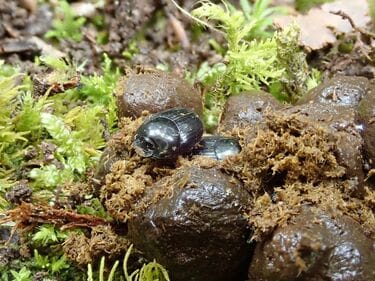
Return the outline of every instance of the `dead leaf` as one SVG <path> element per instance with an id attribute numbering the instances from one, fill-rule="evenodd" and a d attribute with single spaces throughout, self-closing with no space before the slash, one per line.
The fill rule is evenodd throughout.
<path id="1" fill-rule="evenodd" d="M 369 9 L 368 4 L 366 0 L 341 0 L 330 3 L 327 3 L 321 6 L 321 9 L 327 12 L 337 12 L 341 11 L 349 15 L 357 27 L 365 27 L 371 20 L 369 13 Z"/>
<path id="2" fill-rule="evenodd" d="M 364 27 L 372 20 L 369 16 L 368 6 L 366 0 L 358 0 L 354 1 L 346 0 L 341 0 L 322 5 L 321 8 L 313 8 L 306 14 L 300 14 L 296 16 L 282 16 L 275 19 L 274 24 L 278 27 L 283 29 L 294 21 L 301 29 L 300 38 L 300 43 L 308 51 L 317 50 L 335 42 L 336 42 L 336 35 L 340 33 L 347 33 L 352 31 L 353 29 L 348 20 L 344 20 L 339 16 L 331 13 L 341 11 L 349 15 L 357 27 Z"/>

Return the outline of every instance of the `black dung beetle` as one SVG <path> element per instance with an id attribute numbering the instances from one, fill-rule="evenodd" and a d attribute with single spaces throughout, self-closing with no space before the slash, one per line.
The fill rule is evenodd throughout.
<path id="1" fill-rule="evenodd" d="M 209 157 L 213 158 L 217 160 L 221 160 L 228 156 L 237 154 L 241 151 L 241 147 L 239 143 L 236 139 L 228 137 L 218 136 L 207 136 L 202 138 L 202 139 L 197 146 L 192 152 L 195 155 L 200 155 Z"/>
<path id="2" fill-rule="evenodd" d="M 184 108 L 175 108 L 152 115 L 138 128 L 134 139 L 133 146 L 138 154 L 143 157 L 148 157 L 156 159 L 170 159 L 175 158 L 179 155 L 189 152 L 201 139 L 203 132 L 203 125 L 198 115 L 192 111 Z"/>

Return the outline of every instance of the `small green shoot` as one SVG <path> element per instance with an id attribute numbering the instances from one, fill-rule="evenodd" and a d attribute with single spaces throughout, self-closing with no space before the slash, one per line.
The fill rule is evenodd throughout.
<path id="1" fill-rule="evenodd" d="M 34 265 L 37 269 L 41 270 L 45 270 L 51 273 L 51 274 L 55 274 L 61 272 L 62 270 L 70 268 L 70 265 L 65 255 L 58 256 L 54 255 L 55 256 L 50 257 L 47 255 L 40 255 L 36 249 L 34 249 L 34 260 L 33 258 Z"/>
<path id="2" fill-rule="evenodd" d="M 45 247 L 51 244 L 55 244 L 59 242 L 63 242 L 68 236 L 66 233 L 61 231 L 57 229 L 52 225 L 42 225 L 36 233 L 32 235 L 32 239 L 31 240 L 38 245 Z"/>
<path id="3" fill-rule="evenodd" d="M 167 270 L 162 266 L 154 261 L 143 265 L 141 269 L 137 269 L 129 275 L 128 270 L 128 262 L 133 246 L 132 244 L 128 249 L 123 260 L 123 272 L 125 281 L 170 281 L 170 279 Z M 100 262 L 98 275 L 98 279 L 94 278 L 93 270 L 91 264 L 88 264 L 87 271 L 88 281 L 113 281 L 115 276 L 119 261 L 115 262 L 111 269 L 107 279 L 106 280 L 104 275 L 105 267 L 105 257 L 103 256 Z M 120 279 L 123 280 L 123 278 Z"/>
<path id="4" fill-rule="evenodd" d="M 109 274 L 107 279 L 106 280 L 104 275 L 105 267 L 105 259 L 104 255 L 101 259 L 99 267 L 99 273 L 98 281 L 114 281 L 114 279 L 115 273 L 119 264 L 119 261 L 116 261 L 112 267 Z M 94 279 L 93 274 L 92 265 L 90 264 L 88 264 L 87 275 L 87 281 L 96 281 L 98 280 Z"/>
<path id="5" fill-rule="evenodd" d="M 93 215 L 104 218 L 105 219 L 108 221 L 110 221 L 112 219 L 108 214 L 104 208 L 102 204 L 98 198 L 94 198 L 84 204 L 81 204 L 77 206 L 76 207 L 77 212 L 81 214 L 88 214 Z"/>
<path id="6" fill-rule="evenodd" d="M 66 269 L 70 267 L 70 265 L 65 255 L 63 255 L 59 257 L 53 256 L 51 261 L 50 270 L 52 274 L 56 274 L 61 272 Z"/>
<path id="7" fill-rule="evenodd" d="M 81 28 L 85 23 L 86 19 L 82 17 L 75 17 L 74 13 L 68 2 L 64 1 L 59 1 L 59 6 L 57 9 L 57 18 L 52 23 L 52 29 L 48 31 L 45 35 L 46 38 L 54 38 L 58 40 L 67 39 L 71 39 L 77 42 L 82 39 L 82 35 Z"/>
<path id="8" fill-rule="evenodd" d="M 15 281 L 31 281 L 32 279 L 32 275 L 31 271 L 26 268 L 27 267 L 22 267 L 20 271 L 16 272 L 18 271 L 11 270 L 11 273 L 14 279 L 12 280 Z"/>
<path id="9" fill-rule="evenodd" d="M 275 16 L 286 13 L 286 9 L 282 7 L 270 7 L 272 0 L 256 0 L 253 4 L 248 0 L 240 0 L 239 3 L 245 18 L 246 24 L 252 26 L 252 28 L 248 36 L 244 37 L 248 40 L 263 38 L 271 37 L 273 33 L 272 28 L 273 20 Z M 231 10 L 235 10 L 236 9 L 233 5 L 228 4 Z"/>
<path id="10" fill-rule="evenodd" d="M 167 271 L 163 266 L 159 264 L 154 261 L 147 264 L 144 264 L 140 270 L 139 269 L 135 270 L 132 274 L 129 275 L 127 268 L 127 263 L 131 253 L 133 246 L 132 244 L 128 249 L 125 255 L 123 262 L 123 270 L 125 278 L 126 281 L 170 281 L 170 279 Z"/>

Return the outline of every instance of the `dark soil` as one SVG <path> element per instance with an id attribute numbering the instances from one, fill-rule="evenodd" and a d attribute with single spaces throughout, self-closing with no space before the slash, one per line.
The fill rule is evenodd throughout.
<path id="1" fill-rule="evenodd" d="M 194 39 L 191 21 L 184 17 L 170 1 L 157 0 L 153 1 L 107 1 L 105 7 L 97 12 L 104 14 L 104 25 L 99 27 L 91 26 L 84 28 L 82 41 L 78 42 L 63 39 L 57 44 L 47 43 L 43 37 L 50 28 L 54 17 L 52 8 L 49 4 L 37 5 L 35 11 L 30 11 L 22 1 L 5 1 L 1 0 L 0 8 L 0 57 L 9 63 L 20 66 L 24 72 L 31 73 L 40 71 L 31 63 L 37 55 L 66 56 L 78 64 L 84 63 L 84 73 L 91 74 L 99 71 L 102 54 L 107 53 L 121 69 L 136 65 L 154 67 L 161 65 L 169 65 L 172 71 L 181 77 L 186 70 L 195 70 L 202 61 L 218 61 L 216 53 L 210 49 L 208 42 L 211 35 L 207 34 Z M 128 45 L 134 40 L 138 41 L 139 51 L 129 60 L 121 54 L 128 49 Z M 96 44 L 95 39 L 98 32 L 108 32 L 108 40 L 104 45 Z M 182 7 L 190 11 L 194 5 L 195 1 L 183 1 Z"/>

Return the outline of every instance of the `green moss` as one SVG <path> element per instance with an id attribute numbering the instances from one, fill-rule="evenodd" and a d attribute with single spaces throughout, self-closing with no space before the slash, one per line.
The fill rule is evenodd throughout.
<path id="1" fill-rule="evenodd" d="M 209 130 L 217 124 L 218 116 L 225 101 L 227 96 L 254 89 L 260 89 L 261 86 L 271 84 L 278 80 L 282 77 L 284 71 L 283 67 L 277 64 L 277 44 L 275 38 L 259 39 L 253 39 L 256 37 L 260 30 L 264 30 L 268 25 L 263 22 L 263 14 L 269 14 L 267 6 L 269 1 L 259 1 L 253 6 L 256 13 L 249 17 L 243 11 L 237 10 L 225 3 L 224 6 L 217 5 L 210 2 L 204 1 L 201 6 L 193 11 L 193 14 L 199 18 L 208 19 L 216 23 L 216 27 L 223 31 L 227 44 L 227 48 L 223 59 L 226 63 L 218 63 L 214 65 L 202 64 L 197 74 L 197 78 L 208 90 L 205 100 L 205 105 L 206 111 L 204 115 L 206 127 Z"/>
<path id="2" fill-rule="evenodd" d="M 65 183 L 76 181 L 82 178 L 87 170 L 95 165 L 100 157 L 101 151 L 105 144 L 104 136 L 105 130 L 114 131 L 117 121 L 115 100 L 113 96 L 113 92 L 116 82 L 120 75 L 118 69 L 112 70 L 111 61 L 105 54 L 102 66 L 102 75 L 80 76 L 82 86 L 47 98 L 40 99 L 32 108 L 37 109 L 35 116 L 38 120 L 35 127 L 43 131 L 43 137 L 38 140 L 39 144 L 42 140 L 56 145 L 57 149 L 53 154 L 54 158 L 60 163 L 60 167 L 53 163 L 30 170 L 29 176 L 35 189 L 52 189 L 58 185 Z M 69 80 L 78 73 L 78 67 L 59 59 L 45 57 L 40 60 L 52 69 L 48 75 L 49 83 L 62 83 Z M 53 109 L 53 113 L 43 112 L 46 107 Z M 29 97 L 30 103 L 33 99 Z"/>
<path id="3" fill-rule="evenodd" d="M 54 192 L 55 188 L 70 182 L 84 180 L 86 174 L 98 161 L 105 142 L 104 135 L 116 130 L 117 120 L 115 99 L 113 95 L 113 90 L 120 75 L 119 69 L 114 69 L 108 56 L 103 56 L 102 73 L 89 76 L 79 75 L 79 67 L 64 60 L 47 57 L 40 58 L 37 62 L 45 65 L 50 68 L 45 77 L 48 84 L 63 83 L 78 75 L 80 76 L 81 86 L 51 95 L 50 88 L 36 96 L 28 77 L 0 61 L 0 140 L 0 209 L 4 210 L 10 206 L 4 197 L 6 191 L 27 174 L 29 178 L 29 183 L 33 190 L 33 199 L 37 199 L 46 203 L 52 203 L 56 198 Z M 30 234 L 26 243 L 36 250 L 33 257 L 26 259 L 12 259 L 9 264 L 1 267 L 1 280 L 28 279 L 28 272 L 32 275 L 39 271 L 45 271 L 48 275 L 47 279 L 57 276 L 63 280 L 84 280 L 82 273 L 79 269 L 68 262 L 62 253 L 61 246 L 66 236 L 55 228 L 44 224 L 34 234 Z M 84 213 L 92 213 L 99 214 L 104 217 L 108 216 L 98 200 L 93 198 L 89 207 L 79 209 Z M 42 146 L 46 144 L 52 144 L 57 148 L 49 155 L 53 161 L 46 161 Z M 26 158 L 26 152 L 31 149 L 36 151 L 30 160 Z M 65 197 L 64 190 L 59 195 Z M 29 166 L 36 167 L 30 170 Z"/>
<path id="4" fill-rule="evenodd" d="M 368 0 L 367 3 L 368 1 L 369 9 L 369 13 L 372 19 L 373 24 L 375 21 L 375 0 Z"/>
<path id="5" fill-rule="evenodd" d="M 46 38 L 54 38 L 58 40 L 67 39 L 71 39 L 78 42 L 82 39 L 82 35 L 81 28 L 87 19 L 80 17 L 75 17 L 73 11 L 68 2 L 64 1 L 59 1 L 59 6 L 56 12 L 56 18 L 52 23 L 52 29 L 48 31 L 45 35 Z"/>
<path id="6" fill-rule="evenodd" d="M 29 96 L 30 87 L 27 83 L 23 83 L 23 75 L 15 69 L 3 64 L 3 61 L 0 61 L 0 106 L 1 110 L 0 115 L 0 193 L 5 192 L 7 188 L 13 184 L 15 180 L 14 174 L 21 163 L 24 155 L 25 148 L 29 142 L 28 137 L 33 135 L 36 129 L 38 122 L 38 117 L 33 114 L 38 109 L 29 107 L 37 106 L 34 102 L 30 101 Z"/>
<path id="7" fill-rule="evenodd" d="M 52 225 L 43 225 L 39 227 L 37 231 L 33 234 L 31 239 L 34 244 L 34 246 L 42 246 L 44 247 L 53 244 L 59 243 L 64 241 L 67 237 L 67 233 L 59 230 L 55 227 Z"/>
<path id="8" fill-rule="evenodd" d="M 14 281 L 31 281 L 32 279 L 32 272 L 25 267 L 22 267 L 18 272 L 13 270 L 11 270 L 11 273 Z"/>
<path id="9" fill-rule="evenodd" d="M 93 215 L 106 219 L 107 221 L 111 221 L 112 219 L 105 210 L 103 206 L 98 198 L 93 198 L 89 200 L 88 200 L 83 204 L 81 204 L 77 206 L 76 207 L 77 212 L 81 214 L 86 214 Z"/>
<path id="10" fill-rule="evenodd" d="M 295 0 L 295 6 L 298 11 L 305 12 L 312 8 L 313 7 L 318 5 L 323 4 L 327 2 L 331 2 L 335 0 Z"/>
<path id="11" fill-rule="evenodd" d="M 299 45 L 299 35 L 300 31 L 298 26 L 293 24 L 283 29 L 285 30 L 275 33 L 274 37 L 277 45 L 277 57 L 278 65 L 285 70 L 279 80 L 272 87 L 276 86 L 277 92 L 273 87 L 273 94 L 282 100 L 293 103 L 307 92 L 311 88 L 316 86 L 319 82 L 319 75 L 315 75 L 318 73 L 310 70 L 306 60 L 306 54 L 301 49 Z"/>
<path id="12" fill-rule="evenodd" d="M 310 87 L 317 84 L 318 76 L 308 68 L 305 55 L 298 43 L 299 30 L 295 25 L 274 34 L 269 39 L 269 21 L 276 11 L 268 7 L 269 1 L 258 0 L 252 5 L 244 3 L 248 1 L 241 1 L 242 10 L 238 10 L 224 2 L 223 6 L 204 1 L 201 6 L 193 11 L 193 15 L 203 19 L 208 19 L 216 24 L 216 28 L 223 31 L 227 44 L 227 49 L 221 48 L 218 52 L 223 55 L 223 61 L 210 66 L 207 62 L 201 65 L 195 77 L 206 88 L 204 122 L 209 131 L 217 125 L 218 119 L 224 103 L 228 96 L 250 90 L 267 88 L 277 99 L 289 102 L 293 102 L 306 92 Z"/>
<path id="13" fill-rule="evenodd" d="M 123 276 L 118 272 L 116 272 L 119 262 L 117 260 L 113 265 L 106 279 L 104 275 L 105 265 L 105 257 L 102 257 L 100 263 L 98 273 L 97 271 L 95 275 L 93 272 L 92 265 L 90 264 L 88 265 L 87 274 L 88 278 L 86 279 L 89 281 L 102 281 L 106 280 L 109 281 L 120 280 L 131 281 L 170 281 L 170 279 L 167 270 L 161 265 L 154 261 L 143 265 L 141 268 L 136 270 L 130 274 L 128 272 L 128 262 L 133 246 L 132 244 L 128 249 L 123 260 Z M 94 277 L 94 276 L 98 275 L 98 278 Z"/>

